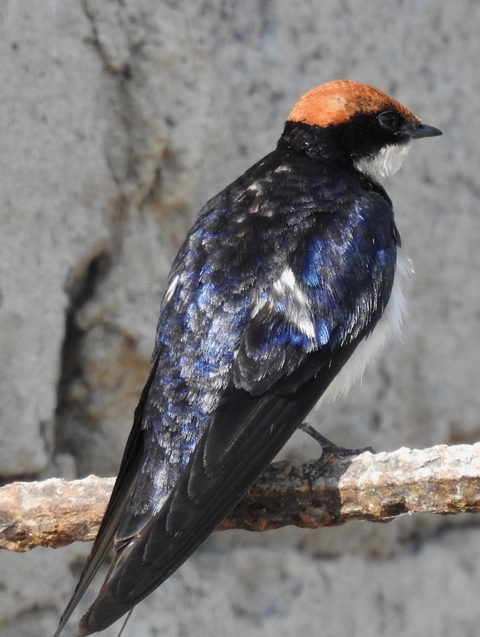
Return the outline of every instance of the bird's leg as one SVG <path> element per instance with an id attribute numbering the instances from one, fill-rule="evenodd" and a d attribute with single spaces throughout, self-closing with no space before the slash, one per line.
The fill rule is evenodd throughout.
<path id="1" fill-rule="evenodd" d="M 307 423 L 303 423 L 298 427 L 319 443 L 322 448 L 322 458 L 324 457 L 327 459 L 333 456 L 340 457 L 345 457 L 357 455 L 367 451 L 375 453 L 372 447 L 368 447 L 356 449 L 345 448 L 337 445 L 321 434 L 313 427 Z"/>

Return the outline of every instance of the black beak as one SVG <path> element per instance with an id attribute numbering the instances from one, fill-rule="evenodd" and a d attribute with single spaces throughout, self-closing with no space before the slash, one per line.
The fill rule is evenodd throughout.
<path id="1" fill-rule="evenodd" d="M 438 129 L 424 124 L 420 124 L 417 128 L 410 133 L 413 139 L 418 139 L 420 138 L 437 136 L 444 134 Z"/>

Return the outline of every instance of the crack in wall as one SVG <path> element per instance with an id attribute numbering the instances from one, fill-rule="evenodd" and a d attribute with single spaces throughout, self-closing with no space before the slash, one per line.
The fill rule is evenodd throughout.
<path id="1" fill-rule="evenodd" d="M 85 332 L 79 325 L 77 319 L 79 313 L 94 297 L 99 284 L 107 275 L 112 263 L 111 255 L 105 248 L 90 257 L 83 265 L 81 271 L 76 273 L 68 285 L 70 302 L 65 318 L 65 329 L 64 340 L 62 348 L 59 381 L 57 387 L 57 407 L 55 417 L 55 431 L 54 454 L 66 453 L 78 458 L 78 449 L 72 441 L 65 423 L 72 419 L 72 386 L 82 378 L 83 374 L 81 362 L 82 357 L 81 353 Z M 86 405 L 79 401 L 74 401 L 75 420 L 81 423 L 87 423 Z"/>

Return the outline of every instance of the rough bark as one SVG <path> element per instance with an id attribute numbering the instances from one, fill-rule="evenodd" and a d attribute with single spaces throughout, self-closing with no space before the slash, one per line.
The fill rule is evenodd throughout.
<path id="1" fill-rule="evenodd" d="M 222 524 L 218 530 L 237 528 L 253 531 L 265 531 L 288 525 L 310 528 L 339 525 L 353 519 L 386 522 L 400 515 L 424 512 L 444 514 L 480 511 L 480 442 L 474 445 L 438 446 L 423 450 L 400 449 L 394 452 L 373 454 L 368 452 L 345 458 L 330 458 L 327 462 L 311 461 L 304 464 L 288 461 L 273 463 Z M 0 548 L 16 551 L 26 551 L 37 546 L 58 547 L 77 541 L 94 540 L 115 479 L 90 476 L 85 479 L 69 482 L 54 478 L 43 482 L 16 482 L 0 488 Z"/>

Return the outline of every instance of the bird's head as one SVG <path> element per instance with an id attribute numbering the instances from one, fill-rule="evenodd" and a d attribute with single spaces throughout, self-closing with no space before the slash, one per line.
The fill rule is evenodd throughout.
<path id="1" fill-rule="evenodd" d="M 303 95 L 294 106 L 288 118 L 284 137 L 289 138 L 296 146 L 300 145 L 311 155 L 321 157 L 323 153 L 330 160 L 332 155 L 344 160 L 349 159 L 360 170 L 374 177 L 391 175 L 398 170 L 410 147 L 413 139 L 441 135 L 441 131 L 425 124 L 407 108 L 387 94 L 372 86 L 348 80 L 335 80 L 315 88 Z"/>

